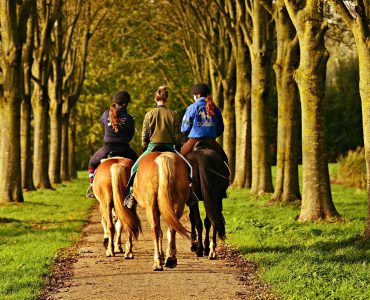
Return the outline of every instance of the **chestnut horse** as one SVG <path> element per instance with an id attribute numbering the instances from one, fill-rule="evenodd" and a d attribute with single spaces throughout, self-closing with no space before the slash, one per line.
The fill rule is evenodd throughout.
<path id="1" fill-rule="evenodd" d="M 140 162 L 133 187 L 134 195 L 138 203 L 141 207 L 145 208 L 148 221 L 150 225 L 154 242 L 154 258 L 153 271 L 159 271 L 163 270 L 163 265 L 170 268 L 177 267 L 176 248 L 176 232 L 190 239 L 188 232 L 179 221 L 183 213 L 184 208 L 190 192 L 188 175 L 186 162 L 177 155 L 171 152 L 151 152 L 143 158 Z M 161 229 L 160 220 L 161 215 L 169 227 L 167 232 L 168 244 L 165 261 L 162 246 L 163 233 Z"/>
<path id="2" fill-rule="evenodd" d="M 213 150 L 206 148 L 207 144 L 203 144 L 199 143 L 199 147 L 187 154 L 186 157 L 192 166 L 193 174 L 192 189 L 199 200 L 203 200 L 206 214 L 204 221 L 206 231 L 203 248 L 202 236 L 203 226 L 199 211 L 198 201 L 191 201 L 189 204 L 192 233 L 191 231 L 192 245 L 191 249 L 198 256 L 203 256 L 203 250 L 205 255 L 209 255 L 209 259 L 216 259 L 217 236 L 222 240 L 226 238 L 225 229 L 225 221 L 222 212 L 222 201 L 226 194 L 226 191 L 229 185 L 230 175 L 230 170 L 219 153 Z M 212 238 L 210 242 L 210 229 L 212 225 L 213 231 Z"/>
<path id="3" fill-rule="evenodd" d="M 122 226 L 128 237 L 125 249 L 125 259 L 133 258 L 132 245 L 132 238 L 137 239 L 141 229 L 141 223 L 135 209 L 131 210 L 125 207 L 123 203 L 125 196 L 125 189 L 133 163 L 130 159 L 119 157 L 114 157 L 102 161 L 96 171 L 93 183 L 93 190 L 96 197 L 100 204 L 100 210 L 102 217 L 101 221 L 104 232 L 104 244 L 107 248 L 106 253 L 106 257 L 114 256 L 116 252 L 122 252 L 121 241 L 121 236 Z M 113 209 L 118 219 L 116 223 L 116 231 L 112 217 Z M 115 230 L 116 232 L 116 239 L 114 244 L 113 241 Z"/>

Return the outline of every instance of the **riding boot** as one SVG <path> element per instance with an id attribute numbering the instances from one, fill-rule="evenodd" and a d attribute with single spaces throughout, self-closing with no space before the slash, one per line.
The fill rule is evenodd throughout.
<path id="1" fill-rule="evenodd" d="M 90 186 L 88 188 L 86 193 L 86 197 L 89 198 L 95 198 L 95 196 L 93 190 L 93 182 L 95 173 L 95 169 L 91 167 L 90 166 L 88 170 L 89 176 Z"/>
<path id="2" fill-rule="evenodd" d="M 128 187 L 128 190 L 127 195 L 124 201 L 124 205 L 128 208 L 131 209 L 136 207 L 137 202 L 132 193 L 132 188 L 130 187 Z"/>

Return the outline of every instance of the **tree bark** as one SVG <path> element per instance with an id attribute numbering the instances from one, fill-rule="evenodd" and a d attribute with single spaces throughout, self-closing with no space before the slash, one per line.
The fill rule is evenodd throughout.
<path id="1" fill-rule="evenodd" d="M 34 12 L 35 7 L 32 7 L 27 25 L 27 38 L 23 49 L 24 53 L 23 58 L 24 92 L 21 107 L 21 155 L 22 177 L 22 189 L 28 191 L 35 190 L 33 179 L 32 143 L 31 138 L 32 131 L 31 122 L 32 109 L 31 104 L 31 93 L 32 88 L 31 86 L 32 82 L 31 78 L 32 68 L 32 58 L 34 34 L 35 20 Z"/>
<path id="2" fill-rule="evenodd" d="M 34 170 L 33 174 L 35 186 L 39 189 L 48 189 L 52 188 L 49 177 L 48 172 L 48 148 L 49 144 L 48 135 L 48 110 L 49 106 L 48 95 L 46 91 L 36 85 L 34 89 L 34 93 L 32 99 L 32 103 L 34 118 Z"/>
<path id="3" fill-rule="evenodd" d="M 69 165 L 69 170 L 71 179 L 77 179 L 76 158 L 76 126 L 75 113 L 76 115 L 75 109 L 73 109 L 70 116 L 69 128 L 69 132 L 68 136 L 69 140 L 68 145 L 70 146 L 68 147 L 69 153 L 69 161 L 68 159 Z"/>
<path id="4" fill-rule="evenodd" d="M 223 147 L 229 161 L 229 167 L 231 171 L 230 181 L 232 182 L 234 177 L 235 171 L 235 138 L 236 134 L 235 129 L 235 80 L 235 58 L 232 54 L 229 63 L 228 61 L 227 76 L 222 80 L 224 105 L 223 108 L 223 116 L 225 129 L 223 135 Z"/>
<path id="5" fill-rule="evenodd" d="M 62 96 L 63 74 L 62 68 L 63 58 L 63 34 L 62 25 L 63 21 L 61 7 L 60 5 L 58 13 L 57 24 L 54 28 L 54 53 L 52 61 L 53 71 L 52 80 L 49 80 L 50 108 L 49 114 L 50 118 L 50 146 L 49 169 L 49 175 L 52 183 L 61 183 L 61 139 L 62 129 L 61 125 L 62 121 Z"/>
<path id="6" fill-rule="evenodd" d="M 21 171 L 20 126 L 20 110 L 22 95 L 23 78 L 22 73 L 22 58 L 23 36 L 25 33 L 26 24 L 28 17 L 29 6 L 30 2 L 25 2 L 19 5 L 14 1 L 4 1 L 0 2 L 1 45 L 2 58 L 1 60 L 2 77 L 3 81 L 1 86 L 2 92 L 1 105 L 0 103 L 2 126 L 0 140 L 0 147 L 1 151 L 0 160 L 0 203 L 11 202 L 23 202 L 22 186 L 21 179 L 22 172 Z"/>
<path id="7" fill-rule="evenodd" d="M 268 40 L 266 27 L 268 22 L 268 18 L 267 11 L 260 5 L 258 1 L 254 1 L 252 42 L 249 46 L 251 60 L 252 76 L 251 112 L 252 116 L 252 180 L 251 193 L 258 196 L 264 193 L 269 193 L 273 192 L 269 144 L 268 139 L 269 126 L 268 125 L 269 120 L 268 91 L 268 72 L 270 60 L 270 54 L 267 50 L 267 44 Z"/>
<path id="8" fill-rule="evenodd" d="M 315 0 L 307 1 L 305 7 L 301 7 L 299 11 L 297 11 L 293 1 L 285 0 L 287 8 L 297 32 L 299 38 L 300 48 L 300 65 L 295 74 L 295 78 L 299 88 L 302 108 L 302 142 L 303 176 L 302 203 L 299 221 L 315 221 L 335 218 L 339 215 L 334 206 L 331 193 L 327 160 L 326 155 L 326 148 L 323 104 L 325 91 L 326 66 L 329 55 L 325 47 L 324 36 L 327 26 L 323 19 L 323 2 L 319 0 Z"/>
<path id="9" fill-rule="evenodd" d="M 289 203 L 301 198 L 299 187 L 298 168 L 297 154 L 298 150 L 298 119 L 299 99 L 298 88 L 294 78 L 294 72 L 297 68 L 299 63 L 299 44 L 295 29 L 288 14 L 283 0 L 276 1 L 276 10 L 275 15 L 277 38 L 277 58 L 274 67 L 276 76 L 278 100 L 278 127 L 277 150 L 276 182 L 275 191 L 272 197 L 271 201 L 275 202 Z"/>
<path id="10" fill-rule="evenodd" d="M 70 114 L 68 110 L 67 112 L 63 112 L 62 119 L 62 137 L 61 168 L 61 179 L 64 181 L 70 181 L 71 179 L 69 167 L 69 122 Z"/>

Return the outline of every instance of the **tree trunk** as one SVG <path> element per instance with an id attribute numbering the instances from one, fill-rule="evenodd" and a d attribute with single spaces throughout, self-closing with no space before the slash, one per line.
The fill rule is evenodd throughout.
<path id="1" fill-rule="evenodd" d="M 23 13 L 28 9 L 26 6 L 19 6 L 17 11 L 17 3 L 14 1 L 1 1 L 0 6 L 1 40 L 1 53 L 2 57 L 1 62 L 2 83 L 0 85 L 2 96 L 0 105 L 1 125 L 0 148 L 1 152 L 0 159 L 0 203 L 11 202 L 23 202 L 22 186 L 21 179 L 22 172 L 21 171 L 20 126 L 20 110 L 22 95 L 22 41 L 21 37 L 25 29 L 25 24 L 23 19 L 17 23 L 18 17 L 27 18 Z M 17 15 L 18 11 L 20 15 Z"/>
<path id="2" fill-rule="evenodd" d="M 71 180 L 69 168 L 69 123 L 70 113 L 68 112 L 63 112 L 62 119 L 62 146 L 61 167 L 61 177 L 63 181 L 69 181 Z"/>
<path id="3" fill-rule="evenodd" d="M 252 180 L 251 193 L 258 196 L 264 193 L 269 193 L 273 192 L 269 144 L 268 140 L 269 134 L 268 124 L 269 120 L 268 91 L 268 74 L 270 55 L 267 50 L 267 41 L 268 43 L 267 31 L 268 15 L 264 8 L 260 5 L 258 1 L 254 1 L 253 28 L 253 42 L 249 47 L 251 59 L 252 73 L 252 86 L 251 103 L 252 125 Z"/>
<path id="4" fill-rule="evenodd" d="M 316 221 L 322 219 L 330 219 L 338 216 L 332 200 L 326 154 L 326 148 L 323 103 L 325 90 L 326 66 L 329 55 L 325 48 L 324 39 L 324 35 L 327 27 L 323 21 L 323 9 L 321 0 L 314 0 L 306 3 L 306 7 L 293 17 L 290 10 L 289 12 L 294 24 L 299 38 L 301 59 L 299 67 L 296 72 L 295 78 L 299 88 L 302 108 L 302 142 L 303 176 L 302 203 L 299 221 Z M 286 5 L 290 4 L 286 1 Z"/>
<path id="5" fill-rule="evenodd" d="M 21 108 L 21 155 L 22 177 L 22 188 L 27 191 L 36 190 L 33 181 L 33 172 L 32 149 L 32 141 L 31 136 L 32 132 L 31 121 L 32 109 L 31 105 L 32 85 L 31 72 L 32 74 L 32 56 L 34 45 L 34 34 L 35 24 L 34 7 L 32 7 L 32 11 L 30 13 L 30 17 L 27 24 L 27 35 L 26 42 L 23 49 L 23 76 L 24 90 Z"/>
<path id="6" fill-rule="evenodd" d="M 61 176 L 61 151 L 62 145 L 61 147 L 62 133 L 62 104 L 55 101 L 51 101 L 49 114 L 50 116 L 50 150 L 49 173 L 50 179 L 52 183 L 62 183 Z"/>
<path id="7" fill-rule="evenodd" d="M 289 203 L 301 198 L 299 186 L 297 154 L 298 148 L 298 115 L 299 97 L 297 85 L 293 77 L 295 68 L 297 69 L 299 62 L 299 46 L 295 29 L 286 10 L 283 0 L 278 0 L 276 4 L 277 57 L 274 67 L 276 76 L 278 100 L 278 127 L 277 150 L 276 182 L 275 191 L 271 200 L 284 203 Z"/>
<path id="8" fill-rule="evenodd" d="M 236 77 L 235 109 L 236 125 L 236 154 L 235 177 L 233 182 L 233 186 L 238 187 L 250 187 L 252 177 L 251 170 L 251 96 L 250 65 L 249 56 L 243 42 L 239 41 L 237 50 Z"/>
<path id="9" fill-rule="evenodd" d="M 359 64 L 360 82 L 359 82 L 362 105 L 363 128 L 364 136 L 365 155 L 367 175 L 368 208 L 368 212 L 367 221 L 365 227 L 365 238 L 370 240 L 370 52 L 369 37 L 367 38 L 360 34 L 360 30 L 354 31 L 356 44 L 358 51 L 359 60 Z"/>
<path id="10" fill-rule="evenodd" d="M 224 98 L 223 107 L 223 116 L 225 128 L 223 135 L 223 147 L 226 154 L 229 160 L 229 167 L 231 171 L 230 181 L 232 182 L 234 177 L 235 171 L 235 139 L 236 135 L 235 130 L 235 105 L 234 101 L 235 91 L 235 57 L 232 55 L 231 62 L 229 65 L 226 78 L 222 81 L 223 89 L 223 100 Z"/>
<path id="11" fill-rule="evenodd" d="M 21 152 L 22 186 L 23 190 L 27 191 L 36 190 L 33 182 L 33 174 L 32 152 L 31 129 L 31 101 L 30 96 L 25 96 L 22 102 L 21 107 Z"/>
<path id="12" fill-rule="evenodd" d="M 77 179 L 76 158 L 76 128 L 75 111 L 74 109 L 71 113 L 70 117 L 69 128 L 69 132 L 68 136 L 69 140 L 68 145 L 69 145 L 68 149 L 69 157 L 69 171 L 71 179 Z"/>
<path id="13" fill-rule="evenodd" d="M 49 144 L 48 139 L 48 111 L 49 105 L 47 97 L 48 97 L 47 92 L 43 91 L 38 85 L 35 85 L 34 93 L 32 100 L 32 104 L 34 116 L 34 170 L 33 175 L 34 181 L 36 188 L 44 189 L 48 189 L 52 188 L 49 177 L 48 172 L 48 148 Z"/>

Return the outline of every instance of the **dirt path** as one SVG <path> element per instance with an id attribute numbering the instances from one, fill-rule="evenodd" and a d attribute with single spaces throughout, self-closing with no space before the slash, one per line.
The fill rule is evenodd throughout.
<path id="1" fill-rule="evenodd" d="M 196 258 L 189 248 L 190 242 L 179 236 L 177 240 L 178 254 L 178 266 L 174 269 L 165 268 L 162 272 L 152 272 L 153 256 L 153 244 L 148 223 L 143 210 L 139 209 L 139 213 L 143 226 L 143 234 L 140 238 L 139 242 L 135 242 L 134 249 L 135 258 L 131 260 L 125 260 L 122 253 L 112 258 L 107 258 L 102 243 L 103 238 L 99 212 L 97 205 L 92 212 L 88 226 L 84 230 L 84 238 L 82 244 L 76 249 L 71 250 L 66 257 L 60 258 L 49 286 L 42 299 L 192 299 L 276 299 L 267 290 L 266 286 L 257 281 L 255 277 L 256 269 L 253 264 L 249 264 L 225 247 L 221 248 L 220 254 L 217 260 L 212 261 L 207 258 Z M 182 222 L 189 230 L 190 226 L 184 216 Z M 166 226 L 161 228 L 165 233 Z"/>

